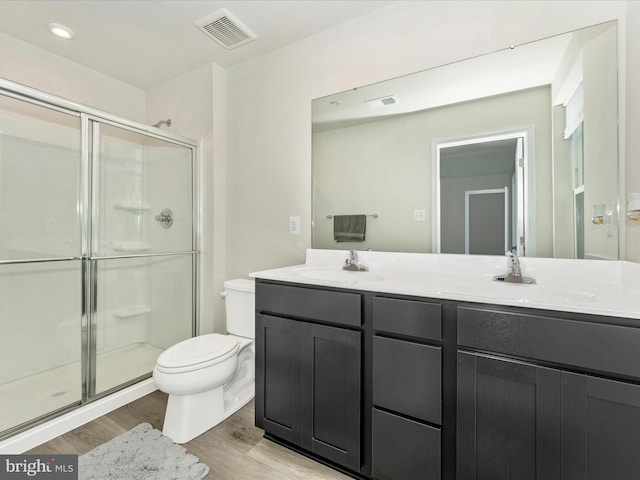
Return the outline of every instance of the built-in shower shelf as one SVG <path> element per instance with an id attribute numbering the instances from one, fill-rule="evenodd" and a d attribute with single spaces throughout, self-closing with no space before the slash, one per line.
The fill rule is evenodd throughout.
<path id="1" fill-rule="evenodd" d="M 133 253 L 146 252 L 151 250 L 151 245 L 147 243 L 137 242 L 132 242 L 123 241 L 119 242 L 113 242 L 113 250 L 117 252 L 124 252 Z"/>
<path id="2" fill-rule="evenodd" d="M 113 312 L 113 316 L 120 319 L 125 319 L 140 316 L 147 314 L 151 312 L 151 307 L 144 305 L 136 305 L 138 306 L 133 306 L 117 310 Z"/>
<path id="3" fill-rule="evenodd" d="M 124 203 L 117 203 L 112 207 L 118 210 L 122 210 L 126 211 L 130 213 L 139 215 L 151 209 L 151 206 L 147 205 L 126 204 Z"/>

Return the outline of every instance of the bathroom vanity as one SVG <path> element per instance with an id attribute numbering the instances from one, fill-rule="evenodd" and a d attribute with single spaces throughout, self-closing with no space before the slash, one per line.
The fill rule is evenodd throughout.
<path id="1" fill-rule="evenodd" d="M 558 280 L 552 260 L 526 259 L 524 268 L 539 281 L 537 285 L 506 285 L 490 279 L 506 265 L 502 258 L 361 252 L 361 260 L 370 266 L 369 272 L 340 272 L 346 252 L 308 251 L 306 265 L 255 273 L 256 281 L 256 422 L 266 436 L 357 478 L 388 479 L 627 479 L 640 469 L 637 447 L 640 437 L 640 314 L 632 306 L 639 290 L 628 282 L 635 265 L 622 262 L 584 262 L 576 264 L 576 275 L 599 280 L 599 289 L 583 281 L 577 290 Z"/>

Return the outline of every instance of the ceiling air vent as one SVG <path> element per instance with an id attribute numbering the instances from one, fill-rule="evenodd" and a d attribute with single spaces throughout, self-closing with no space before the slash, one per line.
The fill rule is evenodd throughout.
<path id="1" fill-rule="evenodd" d="M 256 39 L 256 35 L 241 22 L 225 9 L 222 9 L 217 12 L 209 16 L 195 22 L 195 25 L 199 27 L 204 33 L 215 40 L 227 49 L 232 49 L 248 43 Z"/>
<path id="2" fill-rule="evenodd" d="M 390 95 L 385 97 L 369 100 L 365 102 L 370 108 L 375 109 L 392 105 L 399 103 L 397 97 L 394 95 Z"/>

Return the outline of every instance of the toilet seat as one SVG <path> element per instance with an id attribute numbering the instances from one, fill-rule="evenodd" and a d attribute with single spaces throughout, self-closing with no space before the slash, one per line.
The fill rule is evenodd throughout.
<path id="1" fill-rule="evenodd" d="M 187 339 L 167 349 L 158 357 L 156 365 L 157 370 L 164 373 L 182 373 L 209 367 L 224 361 L 237 354 L 240 347 L 238 340 L 232 336 L 217 334 L 208 334 Z"/>

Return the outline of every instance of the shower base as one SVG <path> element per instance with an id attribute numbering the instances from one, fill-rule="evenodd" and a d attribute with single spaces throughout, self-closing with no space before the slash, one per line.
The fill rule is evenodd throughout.
<path id="1" fill-rule="evenodd" d="M 81 369 L 80 362 L 75 362 L 14 381 L 0 385 L 0 432 L 37 418 L 67 406 L 80 402 L 82 393 L 81 388 Z M 152 372 L 157 358 L 164 349 L 145 343 L 139 343 L 97 355 L 96 392 L 100 393 L 138 377 Z"/>

